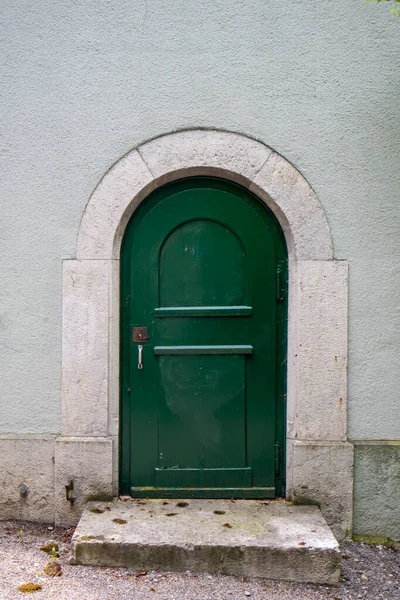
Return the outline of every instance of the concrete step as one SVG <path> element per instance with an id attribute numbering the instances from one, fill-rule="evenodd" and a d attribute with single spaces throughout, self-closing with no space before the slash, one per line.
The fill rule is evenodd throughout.
<path id="1" fill-rule="evenodd" d="M 128 498 L 105 502 L 90 502 L 85 509 L 72 540 L 72 563 L 97 566 L 124 566 L 140 571 L 145 570 L 206 572 L 212 574 L 218 574 L 337 584 L 340 576 L 340 554 L 338 544 L 317 506 L 295 506 L 284 501 L 189 499 L 191 500 L 133 499 Z"/>

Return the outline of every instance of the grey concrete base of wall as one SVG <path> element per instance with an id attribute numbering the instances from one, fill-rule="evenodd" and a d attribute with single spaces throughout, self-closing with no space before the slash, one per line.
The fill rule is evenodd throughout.
<path id="1" fill-rule="evenodd" d="M 87 500 L 106 499 L 115 495 L 112 485 L 113 441 L 110 437 L 89 437 L 25 436 L 5 435 L 0 437 L 0 519 L 22 519 L 61 524 L 76 525 Z M 289 460 L 295 464 L 293 481 L 288 481 L 288 496 L 296 504 L 312 504 L 319 506 L 328 524 L 339 539 L 344 536 L 352 521 L 353 493 L 353 445 L 345 442 L 310 442 L 288 441 Z M 355 442 L 354 503 L 354 533 L 360 535 L 375 535 L 400 540 L 400 442 L 379 442 Z M 74 488 L 67 494 L 66 488 L 72 480 Z"/>
<path id="2" fill-rule="evenodd" d="M 0 444 L 0 519 L 20 519 L 45 522 L 54 522 L 54 465 L 55 437 L 45 437 L 33 436 L 27 437 L 1 436 Z"/>
<path id="3" fill-rule="evenodd" d="M 358 535 L 383 537 L 387 537 L 400 542 L 400 441 L 388 442 L 379 441 L 375 442 L 364 441 L 366 442 L 354 442 L 355 452 L 354 481 L 354 533 Z"/>
<path id="4" fill-rule="evenodd" d="M 87 500 L 111 499 L 112 495 L 112 440 L 108 438 L 64 438 L 55 436 L 41 437 L 1 436 L 0 441 L 0 519 L 20 519 L 60 524 L 75 525 L 79 519 Z"/>
<path id="5" fill-rule="evenodd" d="M 0 518 L 12 518 L 72 525 L 78 522 L 86 502 L 90 500 L 106 500 L 117 494 L 113 487 L 113 466 L 116 454 L 111 437 L 29 437 L 3 436 L 0 440 L 1 461 L 0 466 Z M 289 497 L 296 504 L 307 504 L 319 506 L 330 527 L 340 540 L 346 529 L 351 529 L 352 515 L 352 481 L 353 445 L 343 442 L 290 442 L 290 460 L 294 462 L 295 477 L 288 483 Z"/>

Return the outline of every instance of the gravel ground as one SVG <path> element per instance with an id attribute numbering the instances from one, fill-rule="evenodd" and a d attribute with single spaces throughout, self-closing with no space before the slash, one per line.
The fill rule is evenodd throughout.
<path id="1" fill-rule="evenodd" d="M 138 574 L 124 568 L 98 568 L 68 565 L 70 541 L 74 529 L 49 528 L 45 525 L 11 521 L 0 521 L 0 600 L 15 600 L 25 596 L 29 598 L 67 600 L 244 600 L 343 600 L 363 599 L 375 600 L 400 600 L 400 550 L 394 550 L 381 546 L 371 546 L 361 543 L 346 542 L 342 544 L 342 581 L 339 587 L 289 583 L 260 579 L 242 579 L 233 577 L 151 572 L 144 574 Z M 58 542 L 60 549 L 59 561 L 63 574 L 55 577 L 48 576 L 44 570 L 50 558 L 39 548 L 51 542 Z M 24 594 L 18 591 L 18 586 L 30 582 L 40 585 L 42 589 L 32 594 Z"/>

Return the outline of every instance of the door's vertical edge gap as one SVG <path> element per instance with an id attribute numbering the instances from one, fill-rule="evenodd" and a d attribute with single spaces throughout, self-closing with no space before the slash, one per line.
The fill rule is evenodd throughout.
<path id="1" fill-rule="evenodd" d="M 126 429 L 130 419 L 127 413 L 129 410 L 129 404 L 127 401 L 127 390 L 129 378 L 129 354 L 126 347 L 129 336 L 126 329 L 129 328 L 129 318 L 127 314 L 129 308 L 127 300 L 125 297 L 126 292 L 125 273 L 125 260 L 121 260 L 119 269 L 120 273 L 120 298 L 119 302 L 120 314 L 120 341 L 119 345 L 120 361 L 120 383 L 119 387 L 120 399 L 119 438 L 119 466 L 118 493 L 126 493 L 130 486 L 129 476 L 130 470 L 129 458 L 130 454 L 130 437 L 127 433 Z M 123 243 L 121 249 L 121 259 L 124 255 L 123 248 L 125 244 Z"/>
<path id="2" fill-rule="evenodd" d="M 282 270 L 283 266 L 281 260 L 277 260 L 276 267 L 276 319 L 275 335 L 277 339 L 275 357 L 276 364 L 275 366 L 276 388 L 275 409 L 276 413 L 275 422 L 275 451 L 277 461 L 275 475 L 275 484 L 277 495 L 282 495 L 282 466 L 279 455 L 279 447 L 282 446 L 282 424 L 283 420 L 281 396 L 282 392 L 282 383 L 281 379 L 282 363 L 281 335 L 282 297 Z"/>
<path id="3" fill-rule="evenodd" d="M 288 260 L 287 255 L 284 264 L 284 300 L 282 308 L 282 317 L 283 327 L 281 332 L 282 356 L 282 362 L 283 364 L 281 368 L 282 386 L 282 443 L 281 466 L 281 474 L 282 496 L 286 496 L 286 461 L 287 451 L 286 447 L 287 415 L 287 373 L 288 349 L 287 345 L 288 327 L 288 289 L 289 283 Z"/>
<path id="4" fill-rule="evenodd" d="M 157 308 L 161 306 L 162 306 L 161 301 L 161 255 L 163 250 L 164 244 L 162 243 L 159 249 L 157 261 L 158 261 L 157 266 Z M 154 311 L 152 317 L 153 319 L 154 317 Z"/>
<path id="5" fill-rule="evenodd" d="M 157 418 L 156 428 L 157 434 L 157 464 L 159 468 L 161 468 L 160 459 L 161 454 L 160 441 L 160 399 L 162 391 L 161 388 L 160 381 L 158 381 L 157 384 L 157 412 L 156 410 Z M 154 479 L 154 485 L 156 484 L 155 477 Z"/>
<path id="6" fill-rule="evenodd" d="M 123 397 L 124 375 L 123 371 L 124 361 L 123 345 L 124 341 L 124 301 L 123 278 L 123 262 L 121 259 L 119 268 L 120 286 L 120 296 L 119 300 L 120 320 L 119 326 L 120 330 L 120 335 L 118 351 L 120 356 L 119 373 L 119 456 L 118 465 L 119 469 L 118 480 L 118 494 L 122 493 L 123 471 L 123 458 L 122 456 L 124 444 L 124 438 L 123 425 L 125 420 L 124 418 Z M 120 258 L 122 258 L 122 248 L 124 244 L 124 240 L 122 240 L 121 249 L 121 254 Z"/>
<path id="7" fill-rule="evenodd" d="M 160 441 L 160 396 L 162 392 L 160 382 L 158 379 L 157 384 L 157 406 L 156 410 L 157 420 L 156 425 L 157 447 L 157 464 L 160 468 L 160 458 L 161 454 Z M 163 242 L 160 246 L 157 258 L 157 308 L 162 305 L 161 300 L 161 255 L 163 251 L 164 244 Z M 153 338 L 156 331 L 159 332 L 159 325 L 156 321 L 154 311 L 153 312 L 151 318 L 152 322 Z M 156 484 L 155 475 L 154 476 L 153 486 Z"/>
<path id="8" fill-rule="evenodd" d="M 277 261 L 277 269 L 279 272 L 278 280 L 283 294 L 277 294 L 276 315 L 276 337 L 277 341 L 276 350 L 276 441 L 279 446 L 279 471 L 276 475 L 276 487 L 280 495 L 285 497 L 286 488 L 286 419 L 287 361 L 287 322 L 288 274 L 288 263 L 287 259 L 281 259 Z"/>
<path id="9" fill-rule="evenodd" d="M 248 361 L 246 355 L 243 355 L 244 383 L 244 419 L 245 441 L 245 466 L 247 467 L 249 466 L 248 461 L 248 433 L 247 402 L 247 379 Z M 252 480 L 251 482 L 253 485 L 253 473 L 251 476 Z"/>

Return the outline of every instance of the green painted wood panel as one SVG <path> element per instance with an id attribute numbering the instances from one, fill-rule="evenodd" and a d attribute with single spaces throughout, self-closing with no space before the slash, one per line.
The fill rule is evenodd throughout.
<path id="1" fill-rule="evenodd" d="M 245 250 L 235 233 L 222 222 L 211 219 L 203 212 L 204 217 L 191 220 L 180 224 L 168 235 L 162 246 L 159 262 L 159 287 L 160 305 L 167 306 L 239 305 L 243 303 L 246 286 L 245 277 Z"/>
<path id="2" fill-rule="evenodd" d="M 236 490 L 233 495 L 253 497 L 282 495 L 284 484 L 285 374 L 287 303 L 286 249 L 282 233 L 272 214 L 251 194 L 234 184 L 214 178 L 190 178 L 166 186 L 151 194 L 138 209 L 127 227 L 121 251 L 121 417 L 120 487 L 123 493 L 167 496 L 177 489 L 183 495 L 203 497 L 225 497 L 221 490 Z M 143 369 L 138 369 L 138 344 L 132 341 L 132 327 L 146 327 L 150 338 L 142 344 Z"/>
<path id="3" fill-rule="evenodd" d="M 194 317 L 203 316 L 207 317 L 214 316 L 240 316 L 251 315 L 252 311 L 252 307 L 244 306 L 190 306 L 186 307 L 160 307 L 154 309 L 154 317 L 182 317 L 189 316 Z"/>
<path id="4" fill-rule="evenodd" d="M 180 488 L 208 488 L 229 487 L 233 485 L 238 489 L 252 486 L 252 476 L 250 468 L 228 468 L 224 469 L 202 468 L 195 469 L 191 468 L 183 469 L 164 469 L 156 468 L 154 473 L 155 477 L 155 487 Z"/>
<path id="5" fill-rule="evenodd" d="M 211 354 L 215 355 L 220 354 L 252 354 L 253 350 L 253 347 L 249 345 L 210 345 L 206 346 L 155 346 L 154 351 L 155 355 L 185 355 L 189 354 L 196 355 L 202 355 Z"/>
<path id="6" fill-rule="evenodd" d="M 159 360 L 160 377 L 163 399 L 159 406 L 158 436 L 159 442 L 159 466 L 166 469 L 187 468 L 246 468 L 246 417 L 245 366 L 246 357 L 238 355 L 209 355 L 160 356 Z M 232 481 L 231 485 L 237 485 Z"/>

